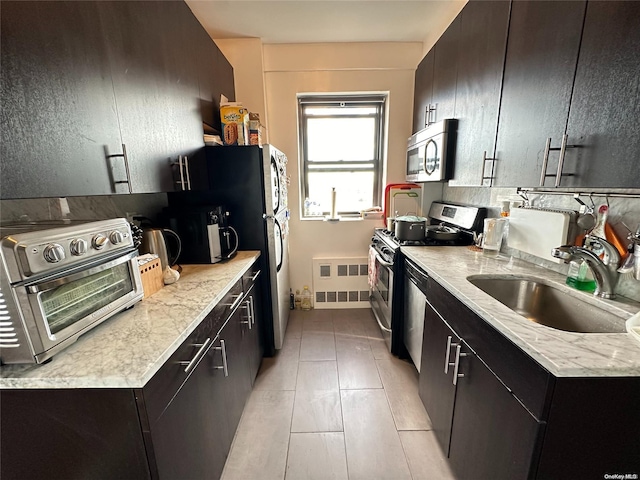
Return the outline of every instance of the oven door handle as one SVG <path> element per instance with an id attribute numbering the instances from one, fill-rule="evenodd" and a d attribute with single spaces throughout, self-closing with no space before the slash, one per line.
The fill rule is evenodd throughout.
<path id="1" fill-rule="evenodd" d="M 383 259 L 382 259 L 378 253 L 377 251 L 375 254 L 375 256 L 376 258 L 379 263 L 384 266 L 390 268 L 392 268 L 394 264 L 389 262 L 387 262 Z"/>
<path id="2" fill-rule="evenodd" d="M 392 333 L 392 330 L 384 326 L 381 322 L 378 317 L 378 313 L 377 313 L 375 308 L 373 309 L 374 317 L 381 330 L 388 333 Z"/>
<path id="3" fill-rule="evenodd" d="M 26 286 L 28 292 L 34 294 L 52 289 L 63 285 L 89 276 L 109 269 L 124 263 L 126 263 L 138 255 L 137 250 L 125 255 L 117 258 L 113 260 L 96 266 L 92 268 L 62 277 L 51 281 L 32 284 Z"/>

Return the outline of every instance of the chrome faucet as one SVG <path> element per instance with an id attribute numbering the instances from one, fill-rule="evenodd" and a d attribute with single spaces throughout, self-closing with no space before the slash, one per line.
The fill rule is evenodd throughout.
<path id="1" fill-rule="evenodd" d="M 575 258 L 579 258 L 587 262 L 593 273 L 596 283 L 596 288 L 594 295 L 602 298 L 609 299 L 615 298 L 614 290 L 618 276 L 617 270 L 620 260 L 620 256 L 615 246 L 601 238 L 590 235 L 585 236 L 585 244 L 589 244 L 596 243 L 602 246 L 605 252 L 606 263 L 595 253 L 587 248 L 569 245 L 560 246 L 552 249 L 551 254 L 553 257 L 562 259 L 566 264 Z"/>

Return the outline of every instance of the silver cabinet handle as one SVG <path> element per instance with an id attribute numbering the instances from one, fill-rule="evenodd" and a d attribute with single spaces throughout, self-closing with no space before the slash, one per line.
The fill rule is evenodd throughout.
<path id="1" fill-rule="evenodd" d="M 225 304 L 223 305 L 228 306 L 232 307 L 230 309 L 232 312 L 238 305 L 241 302 L 243 295 L 232 295 L 236 297 L 237 297 L 232 304 Z"/>
<path id="2" fill-rule="evenodd" d="M 187 156 L 184 156 L 183 164 L 186 175 L 186 182 L 187 190 L 191 190 L 190 177 L 189 169 L 188 158 Z"/>
<path id="3" fill-rule="evenodd" d="M 546 143 L 543 158 L 543 162 L 541 176 L 539 186 L 542 187 L 544 186 L 545 179 L 547 175 L 546 174 L 547 169 L 548 165 L 549 155 L 551 148 L 551 143 L 552 137 L 548 137 Z"/>
<path id="4" fill-rule="evenodd" d="M 267 219 L 275 220 L 275 215 L 264 214 L 263 213 L 262 218 L 266 220 Z"/>
<path id="5" fill-rule="evenodd" d="M 555 182 L 555 187 L 559 187 L 561 180 L 564 161 L 567 146 L 568 136 L 566 133 L 562 137 L 560 152 Z"/>
<path id="6" fill-rule="evenodd" d="M 211 338 L 207 338 L 203 344 L 193 344 L 194 347 L 199 347 L 199 349 L 194 356 L 191 361 L 182 361 L 176 362 L 180 365 L 186 365 L 184 372 L 189 373 L 195 366 L 199 361 L 206 351 L 211 342 Z"/>
<path id="7" fill-rule="evenodd" d="M 561 147 L 551 147 L 552 137 L 547 138 L 543 159 L 542 171 L 539 186 L 543 188 L 545 179 L 547 176 L 555 177 L 555 181 L 554 186 L 559 188 L 563 174 L 562 172 L 566 153 L 566 149 L 579 147 L 576 145 L 567 145 L 568 137 L 567 133 L 562 135 Z M 549 151 L 559 151 L 560 153 L 556 174 L 547 174 L 549 155 Z M 563 176 L 571 176 L 574 174 L 566 174 Z"/>
<path id="8" fill-rule="evenodd" d="M 446 374 L 448 374 L 449 366 L 451 365 L 449 361 L 450 357 L 450 352 L 452 344 L 452 336 L 448 336 L 447 338 L 445 359 L 444 372 Z"/>
<path id="9" fill-rule="evenodd" d="M 178 160 L 180 172 L 180 180 L 181 190 L 184 191 L 185 189 L 185 182 L 183 168 L 183 163 L 182 156 L 180 155 Z"/>
<path id="10" fill-rule="evenodd" d="M 224 340 L 220 340 L 220 347 L 214 347 L 216 351 L 221 351 L 222 362 L 222 366 L 220 367 L 216 366 L 215 369 L 222 369 L 225 377 L 229 377 L 227 359 L 226 349 L 226 345 Z"/>
<path id="11" fill-rule="evenodd" d="M 249 297 L 250 301 L 251 319 L 253 325 L 255 326 L 255 311 L 254 298 L 251 294 Z"/>
<path id="12" fill-rule="evenodd" d="M 494 169 L 496 158 L 487 157 L 487 153 L 486 149 L 483 153 L 482 167 L 481 182 L 481 186 L 485 186 L 484 183 L 485 180 L 490 180 L 489 186 L 492 186 L 494 175 Z M 490 176 L 485 176 L 486 164 L 487 160 L 493 162 Z"/>
<path id="13" fill-rule="evenodd" d="M 251 310 L 250 302 L 249 300 L 245 300 L 245 307 L 247 311 L 247 320 L 245 321 L 240 321 L 240 324 L 247 325 L 248 325 L 250 331 L 252 327 Z"/>
<path id="14" fill-rule="evenodd" d="M 259 270 L 252 276 L 251 281 L 254 282 L 255 282 L 255 281 L 261 273 L 261 270 Z"/>
<path id="15" fill-rule="evenodd" d="M 125 144 L 122 144 L 122 154 L 117 154 L 107 155 L 107 158 L 115 158 L 122 157 L 124 162 L 126 176 L 126 180 L 120 180 L 118 181 L 114 180 L 113 184 L 128 184 L 128 189 L 130 194 L 134 192 L 132 190 L 131 179 L 130 168 Z"/>
<path id="16" fill-rule="evenodd" d="M 452 380 L 453 385 L 457 385 L 458 378 L 460 378 L 464 377 L 464 374 L 459 374 L 459 369 L 460 357 L 468 356 L 467 355 L 466 353 L 461 353 L 461 346 L 459 343 L 456 347 L 456 357 L 454 362 L 454 366 L 453 381 Z"/>
<path id="17" fill-rule="evenodd" d="M 431 121 L 431 113 L 435 113 L 436 107 L 436 106 L 430 103 L 425 107 L 425 120 L 424 125 L 425 127 L 429 126 L 433 123 L 436 123 Z"/>

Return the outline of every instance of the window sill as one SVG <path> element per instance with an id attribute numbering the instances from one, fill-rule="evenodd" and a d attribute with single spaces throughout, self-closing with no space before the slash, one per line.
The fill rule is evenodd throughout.
<path id="1" fill-rule="evenodd" d="M 341 216 L 335 219 L 330 219 L 324 216 L 310 216 L 301 218 L 301 221 L 321 221 L 329 223 L 349 222 L 360 221 L 365 220 L 359 216 Z"/>

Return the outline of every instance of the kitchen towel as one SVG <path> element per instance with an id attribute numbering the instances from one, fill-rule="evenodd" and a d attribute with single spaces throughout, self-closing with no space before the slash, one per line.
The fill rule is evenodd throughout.
<path id="1" fill-rule="evenodd" d="M 376 251 L 371 245 L 369 249 L 368 262 L 368 282 L 369 286 L 373 289 L 377 283 L 378 279 L 378 270 L 376 262 Z"/>

